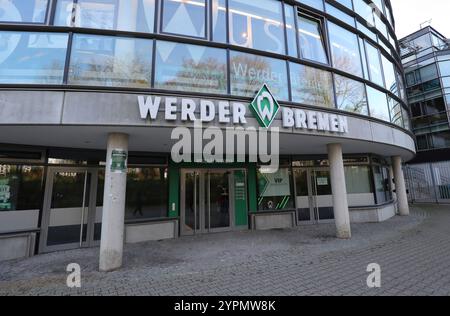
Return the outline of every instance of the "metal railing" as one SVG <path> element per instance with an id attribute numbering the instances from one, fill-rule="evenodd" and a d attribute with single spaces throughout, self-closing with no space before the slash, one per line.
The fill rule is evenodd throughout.
<path id="1" fill-rule="evenodd" d="M 405 165 L 405 178 L 408 190 L 408 198 L 411 203 L 431 203 L 446 204 L 450 203 L 450 161 L 444 162 L 428 163 L 411 165 Z"/>

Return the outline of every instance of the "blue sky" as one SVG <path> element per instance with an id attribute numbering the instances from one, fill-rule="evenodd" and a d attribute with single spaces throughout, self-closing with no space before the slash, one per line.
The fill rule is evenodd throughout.
<path id="1" fill-rule="evenodd" d="M 432 19 L 431 26 L 432 26 L 446 37 L 450 37 L 450 0 L 390 0 L 393 6 L 396 23 L 396 31 L 399 39 L 411 33 L 420 29 L 420 24 L 428 20 Z"/>

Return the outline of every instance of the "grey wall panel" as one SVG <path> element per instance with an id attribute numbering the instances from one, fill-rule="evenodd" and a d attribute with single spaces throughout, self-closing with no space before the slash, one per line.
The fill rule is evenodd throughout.
<path id="1" fill-rule="evenodd" d="M 0 124 L 9 124 L 13 125 L 20 124 L 60 124 L 64 94 L 63 92 L 39 91 L 0 91 Z"/>

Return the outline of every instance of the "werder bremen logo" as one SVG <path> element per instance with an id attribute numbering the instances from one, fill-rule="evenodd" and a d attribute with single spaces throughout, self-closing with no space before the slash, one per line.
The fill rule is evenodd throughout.
<path id="1" fill-rule="evenodd" d="M 265 83 L 261 89 L 260 89 L 252 103 L 250 105 L 251 110 L 253 111 L 259 123 L 262 127 L 269 128 L 274 120 L 279 111 L 281 107 L 270 91 L 267 85 Z"/>

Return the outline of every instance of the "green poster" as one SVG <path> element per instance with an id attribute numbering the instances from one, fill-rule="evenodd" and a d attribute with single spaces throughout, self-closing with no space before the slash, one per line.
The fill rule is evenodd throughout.
<path id="1" fill-rule="evenodd" d="M 11 189 L 9 183 L 9 179 L 0 179 L 0 210 L 10 210 L 11 208 L 11 200 L 10 202 L 11 194 Z"/>
<path id="2" fill-rule="evenodd" d="M 116 173 L 126 173 L 127 171 L 127 161 L 128 155 L 126 151 L 124 150 L 113 150 L 111 156 L 111 172 Z"/>

